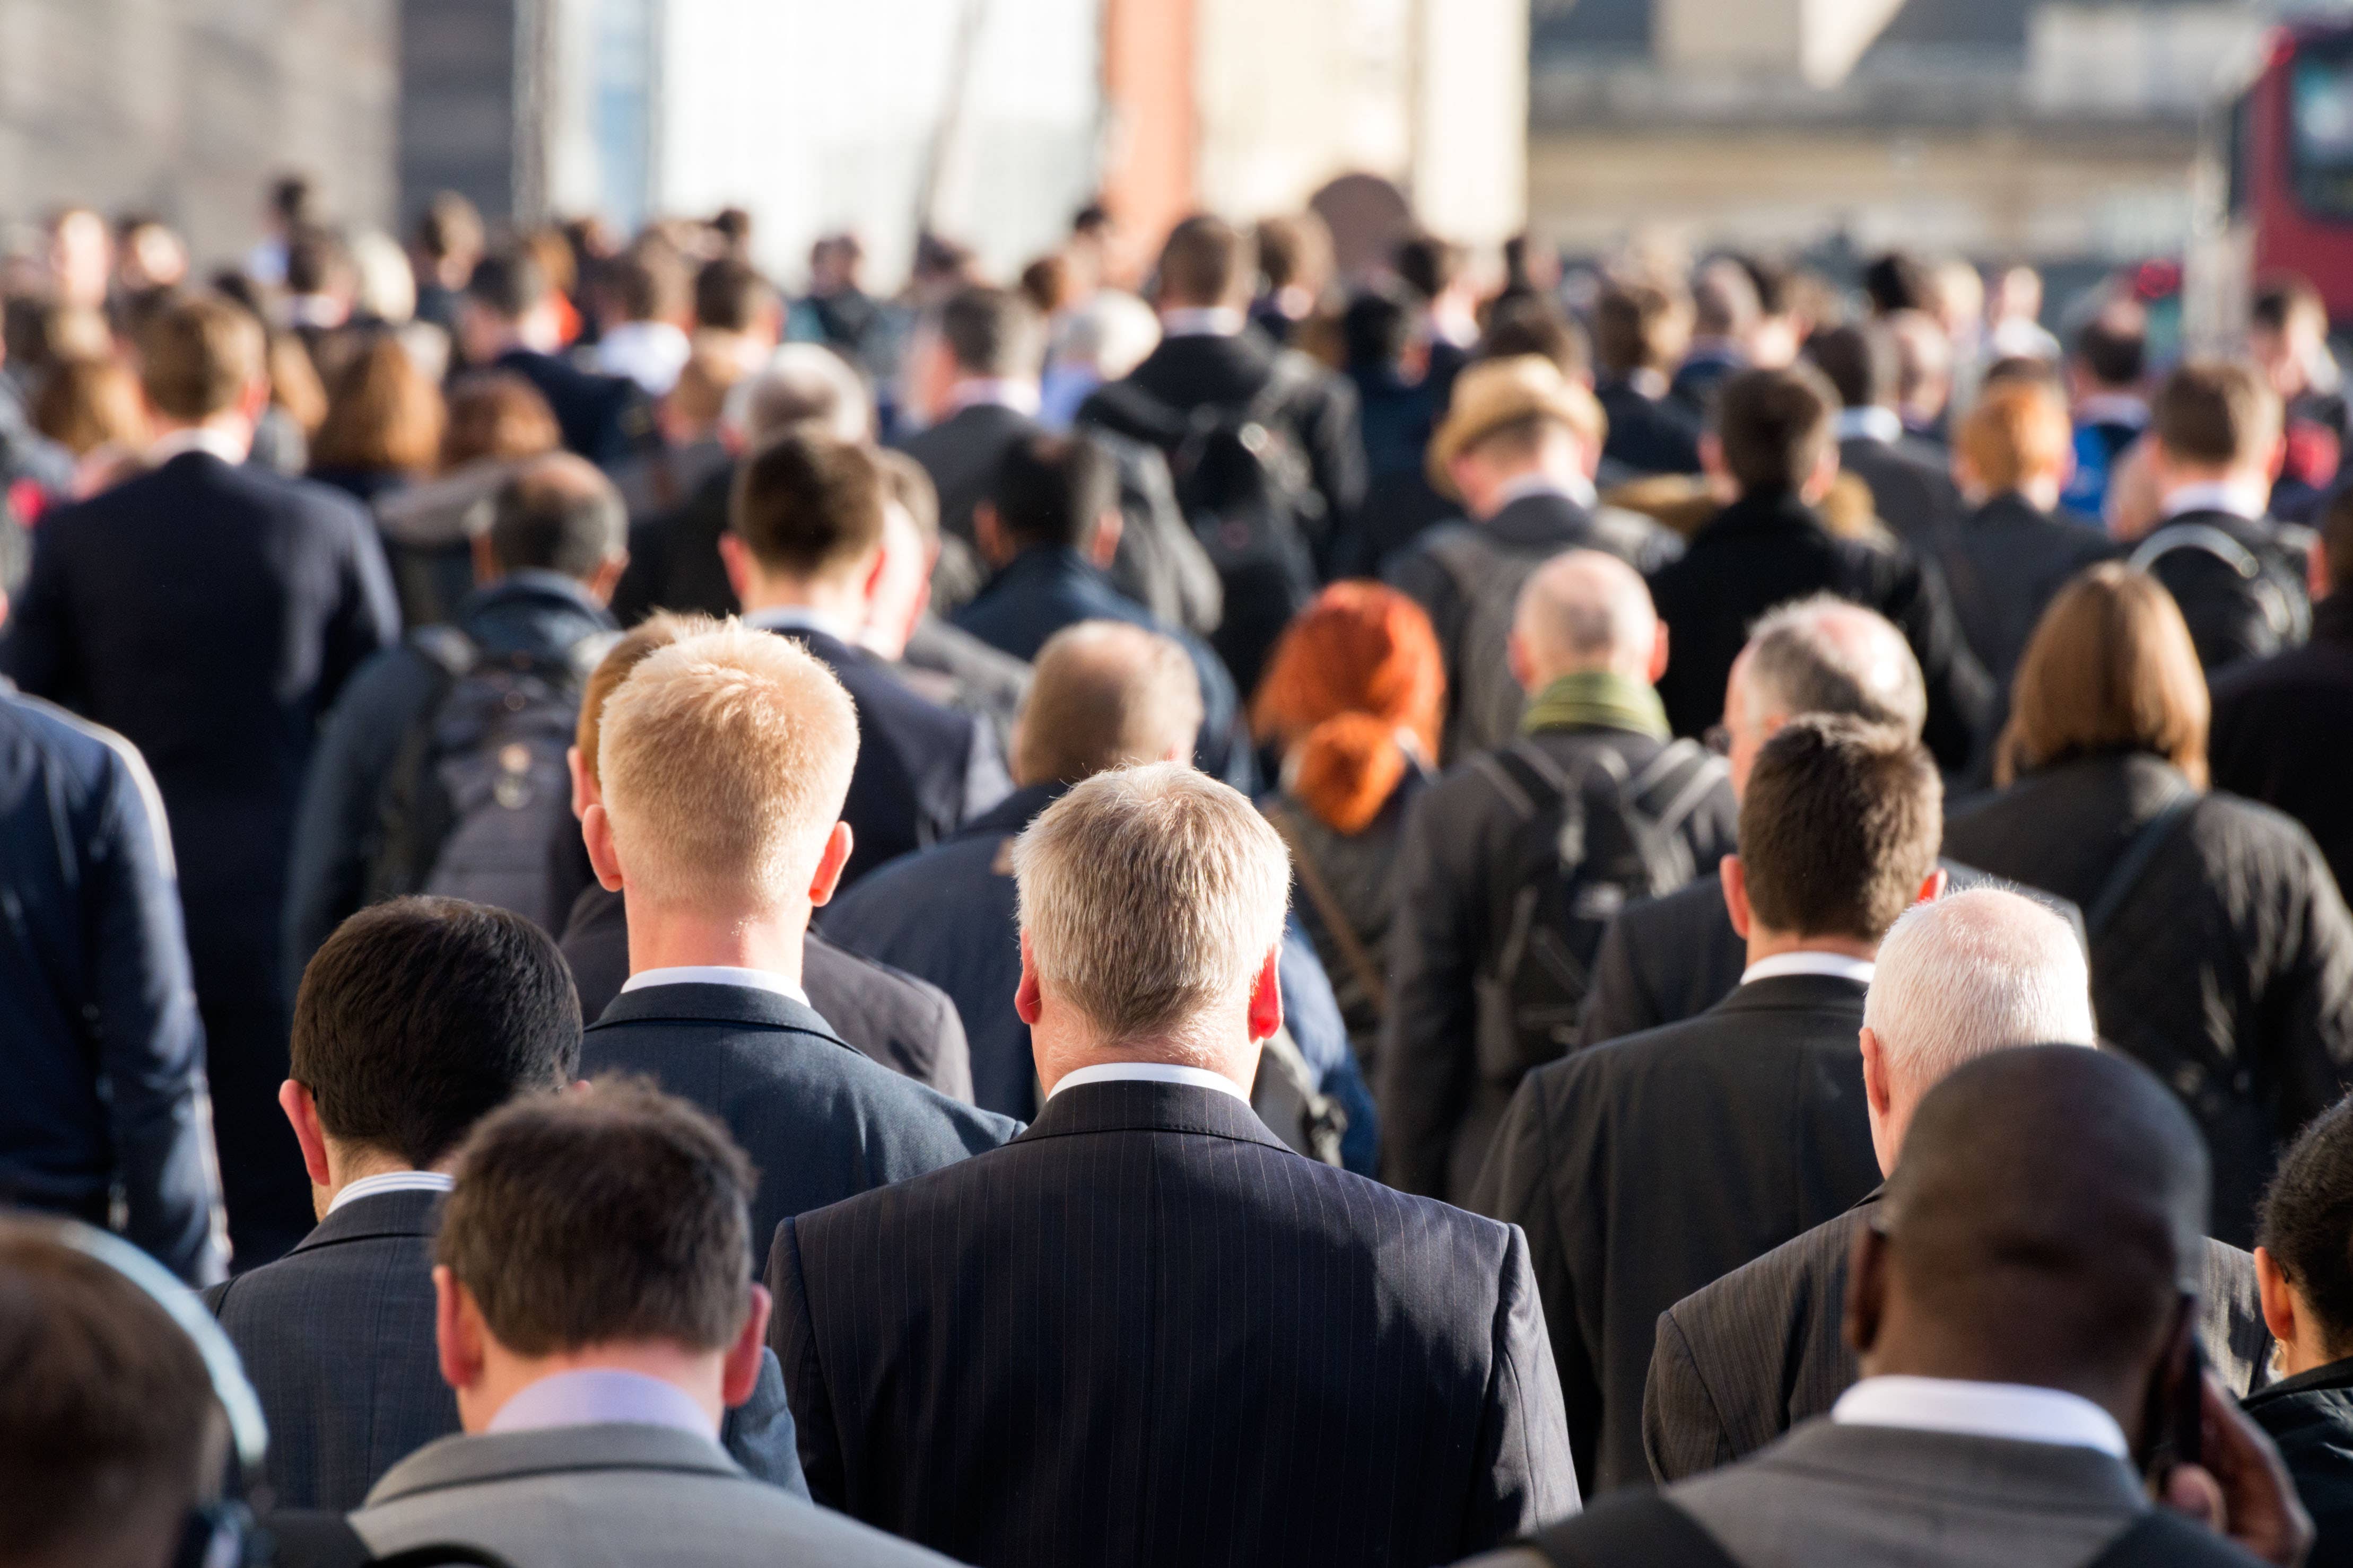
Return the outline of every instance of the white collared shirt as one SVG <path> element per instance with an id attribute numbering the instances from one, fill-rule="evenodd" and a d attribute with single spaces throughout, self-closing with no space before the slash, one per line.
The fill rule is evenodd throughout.
<path id="1" fill-rule="evenodd" d="M 1743 985 L 1756 981 L 1795 975 L 1818 975 L 1849 979 L 1868 987 L 1875 973 L 1875 963 L 1839 953 L 1811 951 L 1802 951 L 1778 954 L 1750 964 L 1744 970 L 1740 982 Z"/>
<path id="2" fill-rule="evenodd" d="M 658 321 L 635 321 L 619 323 L 605 333 L 596 349 L 597 368 L 607 374 L 631 379 L 650 396 L 664 396 L 674 387 L 692 352 L 691 341 L 682 330 L 671 322 Z"/>
<path id="3" fill-rule="evenodd" d="M 1494 511 L 1498 512 L 1516 501 L 1534 496 L 1550 494 L 1567 499 L 1584 510 L 1590 510 L 1598 504 L 1598 493 L 1593 484 L 1582 475 L 1573 475 L 1560 481 L 1542 472 L 1533 472 L 1508 482 L 1498 491 Z"/>
<path id="4" fill-rule="evenodd" d="M 1835 418 L 1835 433 L 1837 440 L 1866 439 L 1883 444 L 1894 444 L 1905 434 L 1901 418 L 1894 410 L 1877 406 L 1843 408 Z"/>
<path id="5" fill-rule="evenodd" d="M 508 1399 L 488 1424 L 487 1432 L 494 1434 L 615 1423 L 663 1426 L 715 1439 L 717 1426 L 708 1413 L 681 1389 L 661 1379 L 620 1369 L 593 1368 L 557 1373 L 530 1384 Z"/>
<path id="6" fill-rule="evenodd" d="M 160 467 L 173 458 L 190 452 L 206 452 L 233 467 L 242 465 L 249 456 L 249 442 L 241 445 L 234 437 L 216 429 L 197 426 L 172 431 L 151 443 L 145 453 L 150 466 Z"/>
<path id="7" fill-rule="evenodd" d="M 1070 1088 L 1103 1082 L 1141 1081 L 1179 1084 L 1223 1092 L 1249 1104 L 1249 1097 L 1231 1079 L 1203 1069 L 1174 1064 L 1142 1062 L 1113 1062 L 1091 1065 L 1073 1070 L 1061 1078 L 1049 1093 L 1049 1099 Z"/>
<path id="8" fill-rule="evenodd" d="M 1160 316 L 1163 338 L 1202 336 L 1229 337 L 1241 333 L 1248 322 L 1244 310 L 1229 307 L 1203 308 L 1187 307 L 1165 310 Z"/>
<path id="9" fill-rule="evenodd" d="M 328 1212 L 332 1214 L 360 1199 L 394 1192 L 419 1192 L 448 1193 L 454 1187 L 452 1176 L 427 1170 L 386 1173 L 364 1177 L 348 1184 L 331 1201 Z"/>
<path id="10" fill-rule="evenodd" d="M 2109 1413 L 2080 1395 L 2039 1386 L 1901 1375 L 1865 1378 L 1840 1396 L 1830 1416 L 1835 1424 L 1890 1427 L 2091 1448 L 2125 1460 L 2130 1452 L 2123 1430 Z"/>
<path id="11" fill-rule="evenodd" d="M 1031 417 L 1038 416 L 1040 401 L 1038 383 L 1016 378 L 973 377 L 957 382 L 946 398 L 950 416 L 971 407 L 986 405 L 1005 407 Z"/>
<path id="12" fill-rule="evenodd" d="M 801 630 L 816 631 L 841 642 L 854 644 L 859 639 L 859 630 L 846 626 L 833 616 L 805 605 L 782 605 L 748 613 L 743 617 L 744 624 L 757 629 L 779 633 Z"/>
<path id="13" fill-rule="evenodd" d="M 2078 402 L 2073 412 L 2074 422 L 2079 426 L 2109 425 L 2142 428 L 2149 423 L 2150 412 L 2146 399 L 2126 393 L 2100 393 L 2085 396 Z"/>
<path id="14" fill-rule="evenodd" d="M 2163 518 L 2169 519 L 2192 511 L 2220 511 L 2251 521 L 2262 519 L 2267 512 L 2268 496 L 2258 483 L 2223 481 L 2208 481 L 2181 486 L 2164 496 L 2161 505 Z"/>
<path id="15" fill-rule="evenodd" d="M 650 969 L 631 975 L 620 987 L 623 994 L 669 984 L 705 984 L 734 986 L 771 992 L 807 1006 L 808 999 L 803 988 L 774 972 L 746 967 L 724 965 L 680 965 Z"/>

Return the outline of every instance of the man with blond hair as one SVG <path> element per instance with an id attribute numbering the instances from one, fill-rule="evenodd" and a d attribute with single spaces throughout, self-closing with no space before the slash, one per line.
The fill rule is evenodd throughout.
<path id="1" fill-rule="evenodd" d="M 598 744 L 601 800 L 586 807 L 581 826 L 599 881 L 624 895 L 631 978 L 583 1039 L 583 1070 L 645 1073 L 722 1119 L 761 1172 L 753 1208 L 755 1253 L 783 1218 L 944 1165 L 1005 1142 L 1019 1124 L 952 1100 L 858 1054 L 810 1007 L 801 984 L 804 942 L 813 908 L 832 897 L 852 848 L 853 832 L 839 817 L 860 739 L 850 697 L 819 661 L 791 641 L 733 623 L 649 655 L 605 701 Z"/>
<path id="2" fill-rule="evenodd" d="M 1034 1130 L 1003 1150 L 786 1224 L 771 1247 L 772 1342 L 785 1366 L 814 1497 L 971 1564 L 1109 1560 L 1143 1568 L 1224 1561 L 1435 1563 L 1486 1548 L 1577 1506 L 1558 1391 L 1521 1233 L 1293 1155 L 1248 1109 L 1261 1047 L 1282 1023 L 1276 969 L 1290 874 L 1281 840 L 1243 795 L 1180 764 L 1161 763 L 1102 773 L 1070 790 L 1016 844 L 1022 966 L 1017 998 L 1048 1098 Z"/>

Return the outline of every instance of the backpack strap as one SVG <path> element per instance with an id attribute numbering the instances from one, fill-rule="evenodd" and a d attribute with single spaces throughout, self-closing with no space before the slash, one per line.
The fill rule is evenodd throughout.
<path id="1" fill-rule="evenodd" d="M 1680 827 L 1728 773 L 1726 763 L 1687 737 L 1672 742 L 1628 784 L 1628 796 L 1638 804 L 1662 789 L 1672 789 L 1663 806 L 1654 813 L 1646 813 L 1654 826 L 1666 831 Z"/>
<path id="2" fill-rule="evenodd" d="M 1384 973 L 1356 932 L 1335 891 L 1301 843 L 1296 826 L 1285 806 L 1270 804 L 1264 813 L 1291 852 L 1293 867 L 1302 888 L 1377 1014 L 1386 1017 L 1389 1007 Z"/>
<path id="3" fill-rule="evenodd" d="M 1620 1492 L 1606 1498 L 1572 1521 L 1518 1543 L 1557 1568 L 1620 1568 L 1636 1563 L 1647 1568 L 1740 1568 L 1737 1563 L 1690 1514 L 1657 1492 Z"/>
<path id="4" fill-rule="evenodd" d="M 482 654 L 479 645 L 453 626 L 437 624 L 414 629 L 406 644 L 423 658 L 432 680 L 431 690 L 401 739 L 378 795 L 377 827 L 365 896 L 369 903 L 420 889 L 426 868 L 417 864 L 447 831 L 446 809 L 428 798 L 435 791 L 430 779 L 438 719 L 457 686 L 479 667 Z"/>
<path id="5" fill-rule="evenodd" d="M 2137 831 L 2084 914 L 2086 939 L 2094 942 L 2117 915 L 2158 852 L 2193 811 L 2199 798 L 2197 791 L 2178 782 L 2164 806 Z"/>
<path id="6" fill-rule="evenodd" d="M 2147 572 L 2163 557 L 2185 550 L 2195 550 L 2220 560 L 2242 578 L 2253 582 L 2262 574 L 2262 564 L 2254 553 L 2223 530 L 2203 523 L 2179 523 L 2161 528 L 2147 537 L 2127 560 L 2133 569 Z"/>
<path id="7" fill-rule="evenodd" d="M 1567 777 L 1541 749 L 1523 739 L 1498 750 L 1475 755 L 1470 765 L 1490 780 L 1524 824 L 1564 803 L 1573 786 Z"/>
<path id="8" fill-rule="evenodd" d="M 480 648 L 457 626 L 443 623 L 417 627 L 410 635 L 410 644 L 451 684 L 473 671 L 480 658 Z"/>

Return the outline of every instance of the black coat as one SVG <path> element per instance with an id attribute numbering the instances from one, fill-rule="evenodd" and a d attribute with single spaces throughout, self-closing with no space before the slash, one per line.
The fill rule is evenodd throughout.
<path id="1" fill-rule="evenodd" d="M 1525 817 L 1484 764 L 1458 768 L 1420 794 L 1407 816 L 1398 873 L 1399 894 L 1388 933 L 1389 1009 L 1379 1051 L 1376 1096 L 1383 1127 L 1382 1177 L 1399 1189 L 1462 1204 L 1472 1192 L 1505 1111 L 1529 1064 L 1482 1047 L 1480 981 L 1503 940 L 1497 904 L 1513 894 L 1498 883 L 1511 873 L 1512 841 Z M 1541 731 L 1534 742 L 1572 778 L 1605 751 L 1616 754 L 1631 778 L 1658 757 L 1662 742 L 1626 731 L 1592 728 Z M 1721 781 L 1680 830 L 1697 868 L 1712 868 L 1735 847 L 1737 807 L 1727 784 Z"/>
<path id="2" fill-rule="evenodd" d="M 1703 418 L 1687 405 L 1674 399 L 1649 397 L 1629 383 L 1618 381 L 1599 384 L 1595 391 L 1608 421 L 1603 455 L 1639 474 L 1694 474 L 1700 471 L 1699 443 Z"/>
<path id="3" fill-rule="evenodd" d="M 1850 1207 L 1881 1181 L 1869 1130 L 1859 1047 L 1864 986 L 1841 977 L 1793 974 L 1750 983 L 1702 1016 L 1588 1050 L 1530 1073 L 1513 1101 L 1471 1206 L 1525 1227 L 1567 1400 L 1580 1479 L 1589 1495 L 1646 1481 L 1641 1427 L 1642 1396 L 1659 1313 L 1702 1287 Z"/>
<path id="4" fill-rule="evenodd" d="M 765 1245 L 783 1219 L 932 1170 L 1002 1143 L 1020 1130 L 1020 1123 L 948 1099 L 883 1067 L 849 1047 L 809 1007 L 780 994 L 738 985 L 676 984 L 622 992 L 584 1032 L 581 1075 L 615 1071 L 645 1075 L 721 1120 L 760 1173 L 751 1214 L 755 1262 L 765 1263 Z"/>
<path id="5" fill-rule="evenodd" d="M 2116 557 L 2122 550 L 2093 522 L 2064 512 L 2043 513 L 2016 491 L 1996 496 L 1941 532 L 1935 542 L 1936 552 L 1968 646 L 1994 680 L 1998 715 L 1989 731 L 1995 733 L 2007 714 L 2009 688 L 2024 648 L 2045 608 L 2065 583 L 2093 564 Z"/>
<path id="6" fill-rule="evenodd" d="M 940 988 L 912 974 L 836 945 L 812 931 L 804 938 L 802 985 L 813 1009 L 847 1042 L 880 1064 L 964 1103 L 974 1103 L 974 1078 L 966 1034 L 952 999 Z M 573 973 L 584 1017 L 595 1019 L 614 1001 L 629 974 L 626 908 L 622 894 L 592 885 L 576 895 L 559 947 Z"/>
<path id="7" fill-rule="evenodd" d="M 610 601 L 610 609 L 621 626 L 631 626 L 657 609 L 724 616 L 734 614 L 740 606 L 718 551 L 718 541 L 729 529 L 729 506 L 737 466 L 731 460 L 704 479 L 677 510 L 631 522 L 628 534 L 628 563 Z"/>
<path id="8" fill-rule="evenodd" d="M 641 389 L 631 379 L 582 371 L 563 358 L 519 347 L 509 350 L 491 363 L 491 369 L 517 374 L 533 384 L 546 400 L 557 422 L 565 448 L 607 469 L 619 466 L 652 437 L 651 409 Z"/>
<path id="9" fill-rule="evenodd" d="M 2353 1082 L 2353 921 L 2315 844 L 2289 817 L 2223 794 L 2203 795 L 2147 863 L 2120 911 L 2091 944 L 2092 992 L 2102 1037 L 2173 1085 L 2200 1125 L 2213 1162 L 2212 1235 L 2235 1245 L 2251 1246 L 2256 1200 L 2287 1140 Z M 1947 823 L 1947 850 L 1991 873 L 2056 893 L 2091 910 L 2133 837 L 2187 782 L 2155 756 L 2133 753 L 2062 763 L 2037 772 Z"/>
<path id="10" fill-rule="evenodd" d="M 1051 1099 L 1030 1131 L 1000 1151 L 786 1224 L 771 1249 L 772 1342 L 784 1363 L 814 1497 L 855 1517 L 971 1563 L 1117 1563 L 1134 1568 L 1222 1563 L 1435 1565 L 1503 1542 L 1577 1506 L 1558 1397 L 1520 1234 L 1294 1155 L 1235 1096 L 1185 1085 L 1116 1081 L 1070 1088 Z"/>
<path id="11" fill-rule="evenodd" d="M 2353 1361 L 2338 1361 L 2265 1387 L 2244 1401 L 2244 1411 L 2274 1442 L 2317 1532 L 2308 1562 L 2316 1566 L 2345 1563 L 2353 1553 Z"/>
<path id="12" fill-rule="evenodd" d="M 460 1430 L 456 1399 L 439 1373 L 432 1268 L 439 1194 L 397 1191 L 358 1198 L 329 1215 L 286 1257 L 205 1293 L 259 1395 L 270 1436 L 265 1472 L 277 1507 L 343 1512 L 357 1508 L 383 1474 L 422 1446 Z M 773 1358 L 766 1358 L 750 1400 L 727 1415 L 721 1439 L 737 1463 L 761 1479 L 806 1496 L 789 1407 Z"/>
<path id="13" fill-rule="evenodd" d="M 2306 561 L 2313 539 L 2309 530 L 2267 519 L 2251 520 L 2223 511 L 2192 510 L 2169 517 L 2135 548 L 2132 557 L 2168 588 L 2180 607 L 2203 666 L 2210 675 L 2248 659 L 2270 657 L 2303 641 L 2310 630 Z M 2200 536 L 2200 531 L 2225 536 L 2233 549 L 2168 548 L 2174 542 Z"/>
<path id="14" fill-rule="evenodd" d="M 1642 1405 L 1642 1439 L 1651 1478 L 1663 1485 L 1742 1459 L 1803 1422 L 1825 1414 L 1860 1374 L 1857 1357 L 1842 1337 L 1844 1298 L 1854 1240 L 1880 1195 L 1876 1189 L 1863 1203 L 1774 1249 L 1676 1303 L 1661 1315 Z M 2206 1252 L 2198 1333 L 2204 1358 L 2235 1394 L 2261 1384 L 2271 1342 L 2262 1315 L 2251 1256 L 2241 1249 L 2209 1239 Z"/>
<path id="15" fill-rule="evenodd" d="M 1004 457 L 1023 440 L 1043 429 L 1034 418 L 1013 408 L 994 403 L 978 403 L 964 408 L 905 438 L 898 445 L 926 469 L 938 494 L 940 530 L 970 544 L 976 539 L 973 512 L 979 502 L 988 499 Z"/>
<path id="16" fill-rule="evenodd" d="M 1960 519 L 1965 508 L 1949 471 L 1949 459 L 1942 448 L 1908 435 L 1890 443 L 1867 437 L 1852 437 L 1840 443 L 1841 466 L 1862 481 L 1870 492 L 1877 518 L 1912 548 L 1924 551 L 1933 548 L 1936 535 Z"/>
<path id="17" fill-rule="evenodd" d="M 1720 721 L 1728 674 L 1754 621 L 1775 606 L 1817 593 L 1831 593 L 1878 612 L 1901 629 L 1921 665 L 1927 695 L 1926 745 L 1948 773 L 1966 768 L 1989 718 L 1993 686 L 1967 646 L 1940 577 L 1904 552 L 1831 535 L 1796 497 L 1746 498 L 1716 514 L 1697 531 L 1682 559 L 1661 569 L 1650 579 L 1653 597 L 1672 635 L 1672 658 L 1658 688 L 1678 735 L 1698 735 Z"/>
<path id="18" fill-rule="evenodd" d="M 196 990 L 208 1045 L 208 1068 L 230 1225 L 240 1264 L 268 1260 L 302 1237 L 311 1222 L 308 1181 L 275 1097 L 287 1068 L 287 1026 L 278 936 L 299 795 L 322 718 L 355 669 L 399 632 L 394 588 L 368 515 L 342 493 L 190 452 L 41 522 L 30 579 L 12 607 L 5 652 L 5 670 L 28 692 L 59 701 L 129 739 L 151 767 L 170 819 Z"/>
<path id="19" fill-rule="evenodd" d="M 2210 763 L 2215 787 L 2274 806 L 2296 818 L 2316 839 L 2342 891 L 2353 898 L 2353 590 L 2341 590 L 2315 607 L 2312 640 L 2306 647 L 2235 668 L 2213 681 Z"/>

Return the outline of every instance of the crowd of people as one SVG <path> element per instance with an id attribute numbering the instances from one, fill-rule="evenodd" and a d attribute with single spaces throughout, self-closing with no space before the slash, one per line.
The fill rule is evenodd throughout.
<path id="1" fill-rule="evenodd" d="M 2318 294 L 2297 278 L 2258 284 L 2243 355 L 2157 363 L 2145 301 L 2120 286 L 2046 314 L 2035 275 L 1892 253 L 1840 279 L 1749 256 L 1624 256 L 1570 273 L 1532 236 L 1491 258 L 1421 232 L 1347 279 L 1313 214 L 1132 236 L 1099 206 L 1014 279 L 927 236 L 898 295 L 870 293 L 854 237 L 820 240 L 794 298 L 758 267 L 747 215 L 494 234 L 460 197 L 433 201 L 407 243 L 330 222 L 307 182 L 285 181 L 252 254 L 206 280 L 163 222 L 67 210 L 0 274 L 0 1563 L 1057 1563 L 2290 1565 L 2353 1552 L 2353 490 L 2336 473 L 2348 426 Z"/>

